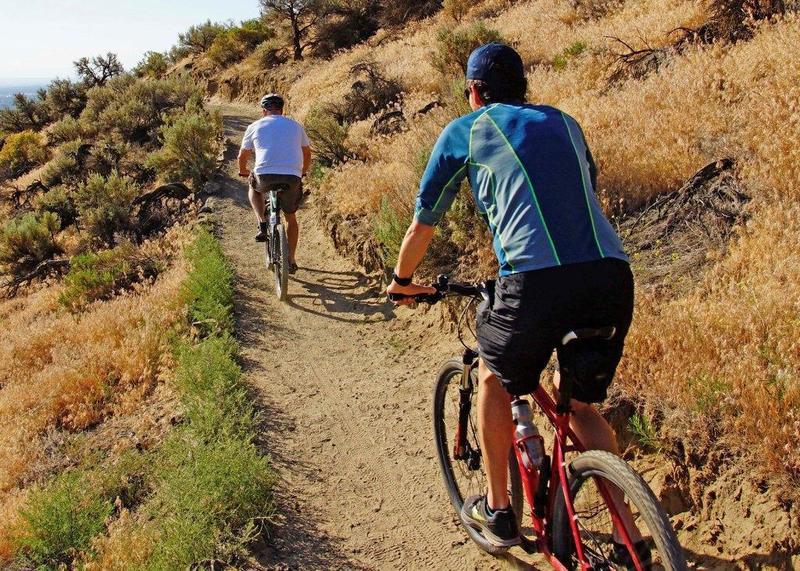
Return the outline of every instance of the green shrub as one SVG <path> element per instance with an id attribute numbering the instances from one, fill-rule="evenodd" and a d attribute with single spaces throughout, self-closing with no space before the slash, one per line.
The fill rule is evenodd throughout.
<path id="1" fill-rule="evenodd" d="M 584 42 L 576 41 L 554 57 L 552 64 L 555 70 L 562 71 L 567 67 L 569 60 L 573 59 L 581 54 L 586 50 L 587 46 Z"/>
<path id="2" fill-rule="evenodd" d="M 351 155 L 345 144 L 349 126 L 347 122 L 340 123 L 330 109 L 319 107 L 314 107 L 308 113 L 304 123 L 305 129 L 311 141 L 316 159 L 321 165 L 329 167 L 347 160 Z"/>
<path id="3" fill-rule="evenodd" d="M 34 207 L 37 212 L 41 213 L 48 212 L 57 215 L 63 228 L 68 226 L 75 222 L 77 215 L 77 211 L 70 192 L 63 186 L 56 186 L 34 200 Z"/>
<path id="4" fill-rule="evenodd" d="M 167 56 L 160 52 L 146 51 L 142 59 L 132 71 L 139 77 L 147 77 L 155 79 L 161 79 L 165 74 L 169 66 L 169 62 Z"/>
<path id="5" fill-rule="evenodd" d="M 213 23 L 208 19 L 206 22 L 201 24 L 192 26 L 184 33 L 179 34 L 179 38 L 177 47 L 179 52 L 188 53 L 201 53 L 206 51 L 210 48 L 217 36 L 225 31 L 229 27 L 223 24 Z"/>
<path id="6" fill-rule="evenodd" d="M 30 130 L 38 131 L 51 120 L 50 110 L 45 100 L 46 96 L 45 90 L 40 90 L 35 98 L 30 98 L 21 93 L 14 94 L 13 106 L 5 109 L 0 109 L 0 132 L 15 133 Z"/>
<path id="7" fill-rule="evenodd" d="M 469 0 L 444 0 L 443 7 L 444 13 L 458 22 L 468 13 L 470 9 L 475 3 Z"/>
<path id="8" fill-rule="evenodd" d="M 87 150 L 86 142 L 81 139 L 77 139 L 66 143 L 59 147 L 55 158 L 48 162 L 41 174 L 41 180 L 46 186 L 51 187 L 64 183 L 72 184 L 76 184 L 83 178 L 82 166 Z"/>
<path id="9" fill-rule="evenodd" d="M 82 127 L 78 120 L 71 116 L 68 116 L 52 125 L 48 132 L 49 143 L 60 144 L 80 139 L 83 135 Z"/>
<path id="10" fill-rule="evenodd" d="M 334 115 L 339 123 L 353 122 L 365 119 L 376 112 L 395 102 L 400 98 L 402 91 L 402 85 L 395 79 L 385 77 L 374 62 L 366 61 L 354 65 L 350 71 L 350 77 L 352 81 L 351 91 L 344 98 L 342 103 L 329 106 Z"/>
<path id="11" fill-rule="evenodd" d="M 628 428 L 634 436 L 639 444 L 645 449 L 660 453 L 662 447 L 657 435 L 655 428 L 646 415 L 635 414 L 628 420 Z"/>
<path id="12" fill-rule="evenodd" d="M 123 244 L 112 249 L 98 253 L 91 252 L 78 255 L 72 258 L 69 272 L 63 282 L 64 288 L 59 297 L 59 303 L 73 312 L 94 301 L 109 298 L 117 292 L 145 279 L 152 279 L 163 269 L 159 263 L 152 259 L 145 257 L 131 244 Z"/>
<path id="13" fill-rule="evenodd" d="M 68 117 L 76 118 L 82 111 L 86 103 L 86 87 L 83 83 L 73 82 L 67 79 L 56 79 L 48 85 L 45 100 L 53 119 Z"/>
<path id="14" fill-rule="evenodd" d="M 163 146 L 149 158 L 147 164 L 156 170 L 162 178 L 172 181 L 191 179 L 194 190 L 199 190 L 204 182 L 211 177 L 216 167 L 216 158 L 218 146 L 216 141 L 221 129 L 221 119 L 218 113 L 210 116 L 204 113 L 192 113 L 179 116 L 175 121 L 162 127 Z"/>
<path id="15" fill-rule="evenodd" d="M 469 55 L 476 48 L 481 45 L 492 42 L 503 42 L 503 38 L 498 31 L 486 27 L 481 21 L 466 27 L 459 28 L 454 30 L 446 28 L 438 31 L 437 36 L 436 49 L 432 61 L 433 66 L 443 75 L 464 75 L 466 71 L 466 66 Z"/>
<path id="16" fill-rule="evenodd" d="M 125 141 L 145 145 L 153 146 L 158 140 L 159 130 L 166 120 L 175 115 L 183 113 L 187 104 L 197 92 L 197 87 L 186 77 L 146 81 L 136 80 L 128 76 L 111 81 L 104 87 L 90 90 L 86 107 L 80 118 L 81 123 L 85 130 L 107 134 L 116 133 Z"/>
<path id="17" fill-rule="evenodd" d="M 18 539 L 22 563 L 40 568 L 56 568 L 62 565 L 68 565 L 79 552 L 88 548 L 92 538 L 104 529 L 106 520 L 112 512 L 113 506 L 112 502 L 98 494 L 90 486 L 86 486 L 79 472 L 69 472 L 59 477 L 47 487 L 31 494 L 26 506 L 21 512 L 26 531 Z"/>
<path id="18" fill-rule="evenodd" d="M 75 194 L 75 202 L 79 216 L 79 221 L 84 230 L 92 236 L 106 244 L 114 244 L 116 233 L 127 231 L 131 229 L 130 209 L 132 200 L 138 195 L 139 191 L 135 184 L 129 179 L 114 173 L 106 179 L 100 174 L 92 174 L 85 183 L 80 186 Z"/>
<path id="19" fill-rule="evenodd" d="M 260 44 L 255 48 L 251 57 L 258 67 L 262 69 L 269 69 L 285 63 L 289 59 L 289 55 L 283 42 L 276 39 L 270 39 Z"/>
<path id="20" fill-rule="evenodd" d="M 60 222 L 58 216 L 48 211 L 40 214 L 28 213 L 19 218 L 12 219 L 4 224 L 0 233 L 0 265 L 4 267 L 6 271 L 16 275 L 31 270 L 41 262 L 50 258 L 60 251 L 55 241 L 55 233 L 60 229 Z"/>
<path id="21" fill-rule="evenodd" d="M 11 178 L 15 178 L 34 167 L 45 162 L 47 158 L 47 152 L 41 135 L 32 131 L 24 131 L 19 133 L 12 133 L 6 137 L 5 143 L 0 151 L 0 174 L 4 173 Z"/>
<path id="22" fill-rule="evenodd" d="M 207 55 L 213 62 L 219 66 L 227 66 L 237 62 L 244 58 L 246 54 L 246 47 L 242 44 L 238 42 L 232 30 L 227 30 L 218 34 L 207 51 Z"/>
<path id="23" fill-rule="evenodd" d="M 381 201 L 380 207 L 374 223 L 374 235 L 381 247 L 385 267 L 389 268 L 395 266 L 404 237 L 413 216 L 412 212 L 398 207 L 388 196 L 384 196 Z"/>

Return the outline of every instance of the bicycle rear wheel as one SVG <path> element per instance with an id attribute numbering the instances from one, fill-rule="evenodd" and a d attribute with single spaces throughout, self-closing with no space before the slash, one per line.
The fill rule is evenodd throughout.
<path id="1" fill-rule="evenodd" d="M 275 227 L 273 238 L 274 241 L 272 250 L 273 254 L 273 267 L 275 279 L 275 285 L 276 293 L 280 301 L 285 301 L 287 297 L 289 264 L 289 254 L 288 241 L 285 229 L 281 223 Z"/>
<path id="2" fill-rule="evenodd" d="M 487 481 L 480 452 L 477 428 L 477 371 L 473 369 L 473 391 L 470 399 L 472 406 L 467 425 L 467 458 L 460 460 L 453 459 L 453 447 L 459 416 L 460 383 L 463 372 L 463 365 L 460 359 L 454 359 L 445 363 L 439 371 L 434 392 L 434 402 L 433 419 L 435 439 L 440 466 L 450 500 L 456 512 L 460 514 L 464 500 L 471 495 L 487 493 Z M 519 523 L 521 522 L 523 506 L 523 495 L 521 481 L 513 449 L 509 455 L 509 492 L 513 509 Z M 496 555 L 507 551 L 508 547 L 497 547 L 488 542 L 480 533 L 468 526 L 463 526 L 472 540 L 484 551 Z"/>
<path id="3" fill-rule="evenodd" d="M 616 488 L 622 492 L 633 514 L 635 524 L 652 553 L 652 564 L 644 569 L 676 571 L 687 570 L 687 565 L 681 547 L 664 510 L 642 477 L 620 458 L 608 452 L 593 450 L 578 455 L 567 467 L 569 485 L 584 553 L 594 569 L 614 569 L 625 568 L 614 561 L 612 541 L 613 525 L 609 509 L 598 486 L 600 482 L 607 489 Z M 553 513 L 553 553 L 569 569 L 579 568 L 563 492 L 559 486 Z"/>

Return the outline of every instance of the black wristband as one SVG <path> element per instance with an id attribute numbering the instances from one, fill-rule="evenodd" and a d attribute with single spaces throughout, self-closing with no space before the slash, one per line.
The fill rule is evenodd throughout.
<path id="1" fill-rule="evenodd" d="M 392 274 L 394 282 L 401 286 L 407 286 L 411 284 L 412 283 L 413 275 L 406 278 L 400 278 L 393 270 L 393 274 Z"/>

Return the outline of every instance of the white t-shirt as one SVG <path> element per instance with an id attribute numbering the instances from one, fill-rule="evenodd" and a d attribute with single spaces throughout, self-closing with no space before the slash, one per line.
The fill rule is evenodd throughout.
<path id="1" fill-rule="evenodd" d="M 254 174 L 277 174 L 302 176 L 303 158 L 301 146 L 310 146 L 310 141 L 303 128 L 299 123 L 287 117 L 280 115 L 268 115 L 253 123 L 246 129 L 242 142 L 241 148 L 255 151 L 255 165 L 253 170 Z"/>

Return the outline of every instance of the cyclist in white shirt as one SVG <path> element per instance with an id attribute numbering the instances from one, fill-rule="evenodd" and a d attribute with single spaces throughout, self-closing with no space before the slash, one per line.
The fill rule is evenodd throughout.
<path id="1" fill-rule="evenodd" d="M 297 270 L 295 256 L 299 233 L 296 215 L 302 196 L 301 177 L 307 173 L 311 159 L 310 142 L 302 126 L 297 122 L 283 115 L 284 101 L 278 94 L 270 93 L 261 98 L 262 118 L 251 124 L 245 132 L 238 158 L 239 176 L 249 178 L 249 199 L 259 223 L 259 231 L 254 240 L 261 242 L 266 240 L 268 225 L 264 215 L 265 207 L 265 194 L 272 184 L 283 183 L 288 185 L 290 189 L 279 194 L 279 206 L 285 215 L 290 252 L 289 259 L 290 274 Z M 248 170 L 248 161 L 254 154 L 255 162 L 252 171 Z"/>

